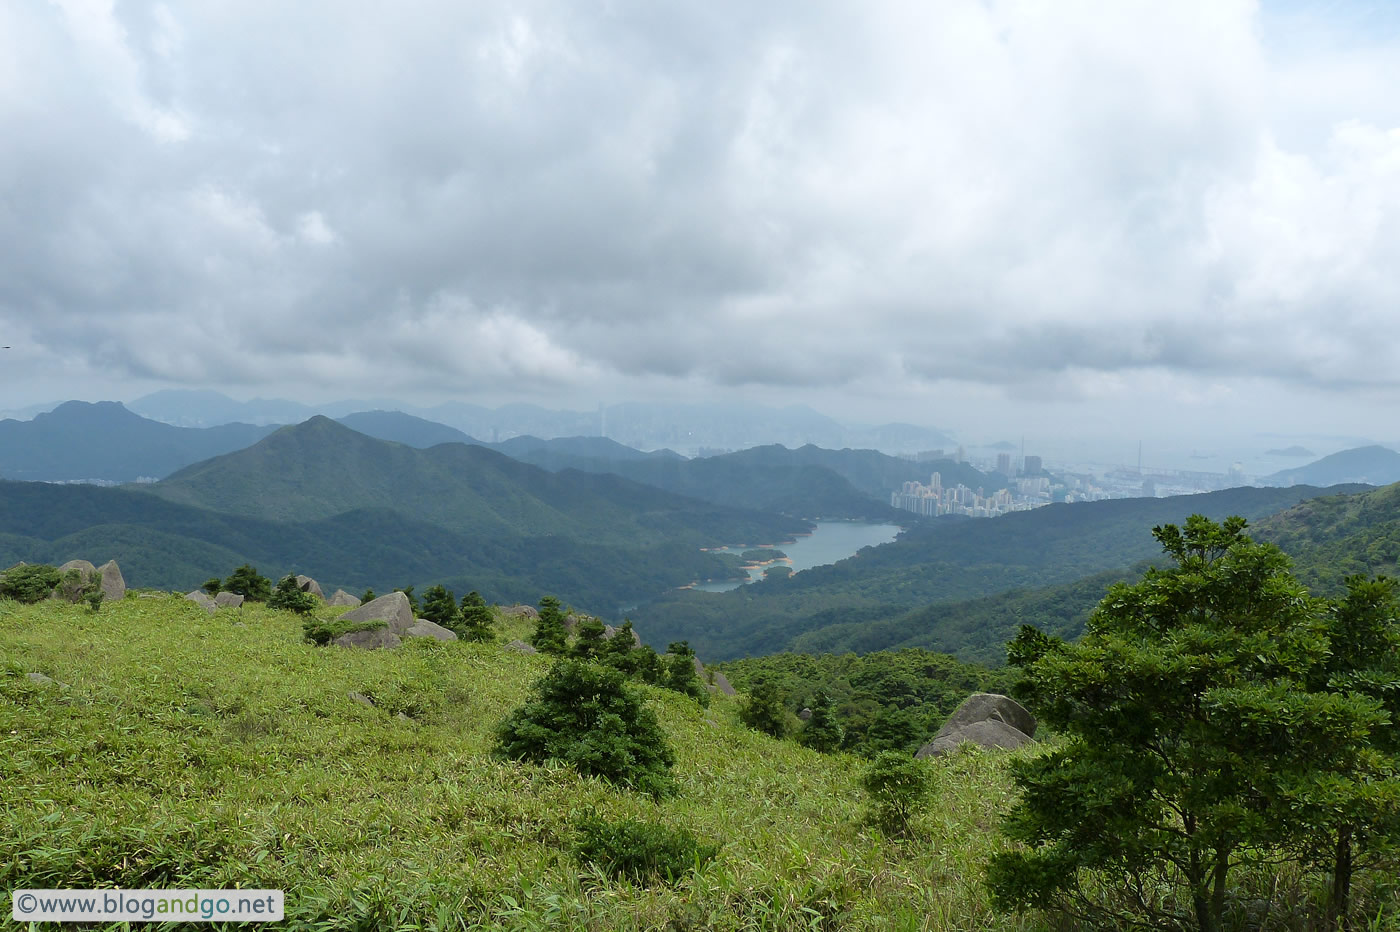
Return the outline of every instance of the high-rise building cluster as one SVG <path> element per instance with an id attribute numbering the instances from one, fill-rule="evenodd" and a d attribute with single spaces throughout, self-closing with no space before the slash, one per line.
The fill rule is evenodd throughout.
<path id="1" fill-rule="evenodd" d="M 973 517 L 993 517 L 1015 511 L 1025 511 L 1050 502 L 1049 480 L 1044 478 L 1020 481 L 1031 484 L 1032 491 L 1003 489 L 986 496 L 983 489 L 974 490 L 962 484 L 947 488 L 942 485 L 941 474 L 934 472 L 927 485 L 913 481 L 905 482 L 900 490 L 891 494 L 891 506 L 929 517 L 950 514 L 958 514 Z"/>

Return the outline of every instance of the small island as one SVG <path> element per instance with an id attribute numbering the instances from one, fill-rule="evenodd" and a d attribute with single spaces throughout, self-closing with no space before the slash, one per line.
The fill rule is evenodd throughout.
<path id="1" fill-rule="evenodd" d="M 788 559 L 787 554 L 774 548 L 761 548 L 744 551 L 741 555 L 741 559 L 751 565 L 761 565 L 780 560 Z"/>

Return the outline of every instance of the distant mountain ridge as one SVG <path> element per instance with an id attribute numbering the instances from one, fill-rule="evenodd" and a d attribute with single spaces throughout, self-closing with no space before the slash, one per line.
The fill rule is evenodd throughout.
<path id="1" fill-rule="evenodd" d="M 1274 486 L 1311 485 L 1329 486 L 1344 483 L 1362 483 L 1375 486 L 1389 485 L 1400 480 L 1400 453 L 1378 444 L 1336 452 L 1304 466 L 1282 470 L 1260 480 L 1261 484 Z"/>
<path id="2" fill-rule="evenodd" d="M 0 420 L 0 477 L 17 480 L 130 482 L 141 478 L 159 478 L 190 464 L 251 445 L 266 436 L 273 429 L 246 424 L 228 424 L 204 429 L 175 427 L 138 416 L 119 403 L 69 401 L 28 421 Z"/>

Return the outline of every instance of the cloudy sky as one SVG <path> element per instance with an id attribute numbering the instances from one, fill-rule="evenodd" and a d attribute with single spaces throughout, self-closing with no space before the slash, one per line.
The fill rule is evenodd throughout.
<path id="1" fill-rule="evenodd" d="M 621 400 L 723 398 L 802 401 L 843 418 L 914 421 L 972 434 L 1174 431 L 1178 434 L 1344 433 L 1400 439 L 1400 231 L 1400 18 L 1383 2 L 935 0 L 931 2 L 434 2 L 16 0 L 0 5 L 0 345 L 0 407 L 73 397 L 129 399 L 159 387 L 219 388 L 237 397 L 278 394 L 312 402 L 351 395 L 585 407 Z"/>

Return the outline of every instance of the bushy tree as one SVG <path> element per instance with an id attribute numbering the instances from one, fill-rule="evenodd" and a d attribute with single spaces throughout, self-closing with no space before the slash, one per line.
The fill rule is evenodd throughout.
<path id="1" fill-rule="evenodd" d="M 1026 672 L 1021 698 L 1064 738 L 1051 752 L 1012 765 L 1021 795 L 1002 828 L 1027 848 L 994 855 L 987 871 L 994 904 L 1003 909 L 1053 908 L 1112 925 L 1193 923 L 1204 932 L 1220 930 L 1233 870 L 1243 859 L 1271 849 L 1285 854 L 1319 828 L 1309 816 L 1335 770 L 1353 772 L 1384 712 L 1364 695 L 1311 690 L 1309 681 L 1329 655 L 1325 604 L 1311 597 L 1289 572 L 1287 558 L 1276 548 L 1249 540 L 1239 517 L 1218 524 L 1196 514 L 1184 524 L 1153 529 L 1173 566 L 1150 570 L 1139 583 L 1114 585 L 1092 615 L 1081 643 L 1068 645 L 1030 631 L 1018 638 L 1008 653 Z"/>
<path id="2" fill-rule="evenodd" d="M 869 819 L 871 823 L 885 833 L 893 835 L 906 835 L 911 832 L 913 819 L 926 809 L 932 786 L 930 769 L 927 763 L 895 750 L 879 753 L 868 766 L 861 778 L 861 785 L 868 795 L 870 803 Z"/>
<path id="3" fill-rule="evenodd" d="M 245 600 L 266 602 L 272 595 L 271 581 L 258 573 L 257 569 L 249 564 L 244 564 L 236 569 L 223 583 L 223 590 L 244 596 Z"/>
<path id="4" fill-rule="evenodd" d="M 530 644 L 543 653 L 562 654 L 566 651 L 568 635 L 564 622 L 564 614 L 561 609 L 559 600 L 552 596 L 545 596 L 539 601 L 540 608 L 535 630 L 530 637 Z"/>
<path id="5" fill-rule="evenodd" d="M 713 859 L 718 852 L 718 846 L 701 843 L 689 830 L 627 819 L 613 823 L 591 815 L 575 823 L 578 839 L 574 847 L 575 857 L 583 864 L 597 866 L 611 877 L 625 877 L 642 884 L 657 880 L 673 884 Z"/>
<path id="6" fill-rule="evenodd" d="M 749 727 L 768 734 L 776 738 L 783 738 L 790 732 L 792 716 L 785 705 L 783 697 L 776 685 L 766 680 L 757 683 L 752 687 L 747 701 L 741 708 L 739 714 L 741 721 Z"/>
<path id="7" fill-rule="evenodd" d="M 811 717 L 804 725 L 798 736 L 799 743 L 809 748 L 826 753 L 834 752 L 841 747 L 844 737 L 844 730 L 837 719 L 835 705 L 828 695 L 821 694 L 812 709 Z"/>
<path id="8" fill-rule="evenodd" d="M 605 639 L 606 627 L 602 621 L 595 617 L 588 617 L 579 626 L 576 640 L 570 651 L 571 655 L 580 659 L 595 659 L 603 650 L 609 642 Z"/>
<path id="9" fill-rule="evenodd" d="M 710 703 L 710 696 L 704 685 L 700 680 L 695 667 L 695 653 L 686 641 L 672 642 L 668 647 L 667 656 L 663 659 L 664 673 L 661 684 L 666 688 L 690 696 L 706 708 Z"/>
<path id="10" fill-rule="evenodd" d="M 496 729 L 496 750 L 505 757 L 541 763 L 550 760 L 565 762 L 585 774 L 596 775 L 615 784 L 659 797 L 671 794 L 675 788 L 670 769 L 675 761 L 665 734 L 652 711 L 644 706 L 641 696 L 627 685 L 621 672 L 596 663 L 567 659 L 559 661 L 534 687 L 529 701 L 506 718 Z"/>
<path id="11" fill-rule="evenodd" d="M 217 577 L 211 577 L 202 584 L 201 588 L 211 597 L 217 595 L 222 589 L 222 581 Z"/>
<path id="12" fill-rule="evenodd" d="M 294 575 L 287 575 L 280 580 L 276 588 L 266 601 L 270 608 L 291 611 L 300 615 L 308 615 L 316 608 L 317 600 L 313 595 L 300 589 Z"/>
<path id="13" fill-rule="evenodd" d="M 425 591 L 420 612 L 421 617 L 449 629 L 454 628 L 460 616 L 455 594 L 441 585 L 434 585 Z"/>
<path id="14" fill-rule="evenodd" d="M 361 596 L 360 600 L 362 604 L 370 602 L 378 597 L 372 588 L 367 588 Z"/>
<path id="15" fill-rule="evenodd" d="M 56 567 L 49 565 L 21 565 L 10 568 L 0 575 L 0 598 L 10 599 L 24 603 L 35 603 L 48 597 L 61 580 L 61 575 Z"/>
<path id="16" fill-rule="evenodd" d="M 453 629 L 463 640 L 478 641 L 490 641 L 494 636 L 492 611 L 478 591 L 473 590 L 463 596 L 460 603 L 457 622 Z"/>

